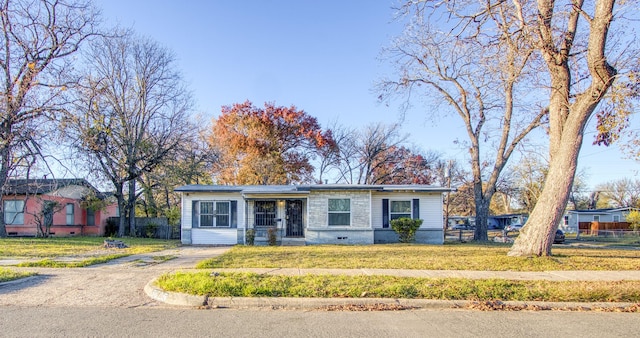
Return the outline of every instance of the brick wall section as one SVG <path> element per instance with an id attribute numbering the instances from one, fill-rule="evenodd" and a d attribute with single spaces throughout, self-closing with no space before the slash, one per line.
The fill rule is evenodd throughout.
<path id="1" fill-rule="evenodd" d="M 309 198 L 309 210 L 308 229 L 315 229 L 320 228 L 337 229 L 364 228 L 371 228 L 370 215 L 370 191 L 357 191 L 311 191 Z M 351 226 L 328 226 L 328 199 L 341 199 L 348 198 L 351 202 Z"/>

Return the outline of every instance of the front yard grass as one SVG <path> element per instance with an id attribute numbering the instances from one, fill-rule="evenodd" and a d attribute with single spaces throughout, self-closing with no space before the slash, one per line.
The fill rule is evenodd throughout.
<path id="1" fill-rule="evenodd" d="M 104 237 L 66 237 L 64 238 L 8 238 L 0 239 L 0 258 L 25 259 L 42 258 L 41 260 L 24 262 L 17 265 L 23 267 L 80 267 L 108 262 L 111 260 L 135 254 L 142 254 L 176 247 L 180 244 L 178 240 L 164 240 L 140 238 L 124 238 L 120 239 L 130 247 L 123 249 L 107 249 L 103 248 Z"/>
<path id="2" fill-rule="evenodd" d="M 509 249 L 509 244 L 456 244 L 434 245 L 403 245 L 399 244 L 352 246 L 326 245 L 293 247 L 270 247 L 236 246 L 223 255 L 202 261 L 196 268 L 286 268 L 387 269 L 455 270 L 504 271 L 596 270 L 640 270 L 640 250 L 584 248 L 553 248 L 553 257 L 547 258 L 536 257 L 532 258 L 510 257 L 506 256 Z"/>
<path id="3" fill-rule="evenodd" d="M 15 271 L 5 268 L 0 267 L 0 283 L 27 277 L 34 275 L 36 274 L 32 272 L 23 272 Z"/>
<path id="4" fill-rule="evenodd" d="M 215 297 L 267 297 L 374 298 L 398 298 L 421 299 L 485 301 L 495 300 L 514 301 L 590 302 L 640 302 L 640 281 L 598 282 L 569 281 L 565 282 L 535 281 L 519 281 L 499 279 L 476 280 L 455 278 L 419 278 L 384 276 L 347 276 L 325 275 L 288 276 L 276 275 L 261 275 L 253 273 L 229 273 L 211 274 L 207 272 L 190 273 L 184 272 L 162 275 L 157 282 L 163 290 Z"/>
<path id="5" fill-rule="evenodd" d="M 215 297 L 338 297 L 433 299 L 437 300 L 502 301 L 592 302 L 640 302 L 640 281 L 563 281 L 527 281 L 500 279 L 422 278 L 383 276 L 298 275 L 292 276 L 248 273 L 213 273 L 209 270 L 198 272 L 180 272 L 161 276 L 157 282 L 163 290 Z M 470 244 L 424 245 L 405 245 L 401 244 L 354 246 L 329 245 L 298 247 L 262 247 L 236 246 L 223 255 L 200 262 L 197 267 L 205 269 L 226 268 L 279 268 L 394 269 L 517 271 L 579 270 L 640 270 L 640 250 L 566 248 L 554 248 L 552 258 L 519 258 L 506 256 L 509 246 L 504 244 Z"/>

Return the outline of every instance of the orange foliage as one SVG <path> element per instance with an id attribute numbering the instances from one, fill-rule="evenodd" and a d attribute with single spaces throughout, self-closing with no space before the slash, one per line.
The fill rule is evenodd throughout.
<path id="1" fill-rule="evenodd" d="M 223 107 L 221 115 L 213 121 L 213 132 L 209 140 L 210 146 L 218 151 L 221 158 L 213 170 L 219 184 L 232 184 L 236 185 L 253 184 L 286 184 L 311 182 L 314 167 L 309 163 L 314 154 L 336 146 L 330 131 L 323 131 L 315 118 L 294 107 L 278 107 L 271 103 L 265 103 L 264 108 L 254 107 L 250 101 Z"/>

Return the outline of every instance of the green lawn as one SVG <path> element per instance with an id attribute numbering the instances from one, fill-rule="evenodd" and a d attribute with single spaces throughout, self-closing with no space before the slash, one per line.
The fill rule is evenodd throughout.
<path id="1" fill-rule="evenodd" d="M 508 301 L 599 302 L 640 302 L 640 281 L 602 282 L 584 282 L 518 281 L 499 279 L 476 280 L 455 278 L 419 278 L 384 276 L 345 276 L 323 275 L 290 276 L 272 275 L 262 275 L 251 273 L 223 273 L 213 276 L 208 272 L 178 272 L 174 274 L 165 274 L 158 279 L 158 286 L 165 290 L 214 297 L 306 297 L 329 298 L 394 298 L 479 301 L 498 300 Z"/>
<path id="2" fill-rule="evenodd" d="M 62 237 L 60 238 L 8 238 L 0 239 L 0 258 L 25 259 L 41 258 L 40 260 L 22 263 L 18 266 L 45 267 L 79 267 L 107 262 L 110 260 L 135 254 L 142 254 L 176 247 L 181 243 L 177 240 L 163 240 L 140 238 L 124 238 L 120 239 L 130 248 L 120 249 L 107 249 L 103 248 L 104 237 Z"/>
<path id="3" fill-rule="evenodd" d="M 506 256 L 510 246 L 502 244 L 457 244 L 435 245 L 411 245 L 391 244 L 389 245 L 345 246 L 332 245 L 289 247 L 266 247 L 236 246 L 223 255 L 200 262 L 197 268 L 342 268 L 346 269 L 361 268 L 397 269 L 454 270 L 525 271 L 574 270 L 640 270 L 640 250 L 568 248 L 553 248 L 554 257 L 548 258 L 523 258 Z"/>
<path id="4" fill-rule="evenodd" d="M 164 290 L 217 297 L 357 297 L 487 301 L 495 300 L 512 301 L 640 302 L 640 281 L 603 282 L 593 281 L 521 281 L 498 279 L 479 280 L 455 278 L 418 278 L 383 276 L 352 276 L 318 275 L 288 276 L 247 273 L 229 273 L 211 274 L 211 270 L 198 272 L 181 272 L 160 276 L 157 284 Z M 298 247 L 264 247 L 236 246 L 223 255 L 200 262 L 198 268 L 208 269 L 223 268 L 346 268 L 413 269 L 446 270 L 538 271 L 551 270 L 640 270 L 640 250 L 564 248 L 553 248 L 554 256 L 550 258 L 518 258 L 505 256 L 510 246 L 502 244 L 471 244 L 415 245 L 390 244 L 386 245 L 346 246 L 330 245 Z"/>

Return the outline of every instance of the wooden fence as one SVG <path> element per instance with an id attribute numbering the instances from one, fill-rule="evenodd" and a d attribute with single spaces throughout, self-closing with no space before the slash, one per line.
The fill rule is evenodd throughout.
<path id="1" fill-rule="evenodd" d="M 622 232 L 631 231 L 630 223 L 626 222 L 597 222 L 579 222 L 579 232 L 584 234 L 591 235 L 598 235 L 601 233 Z"/>

